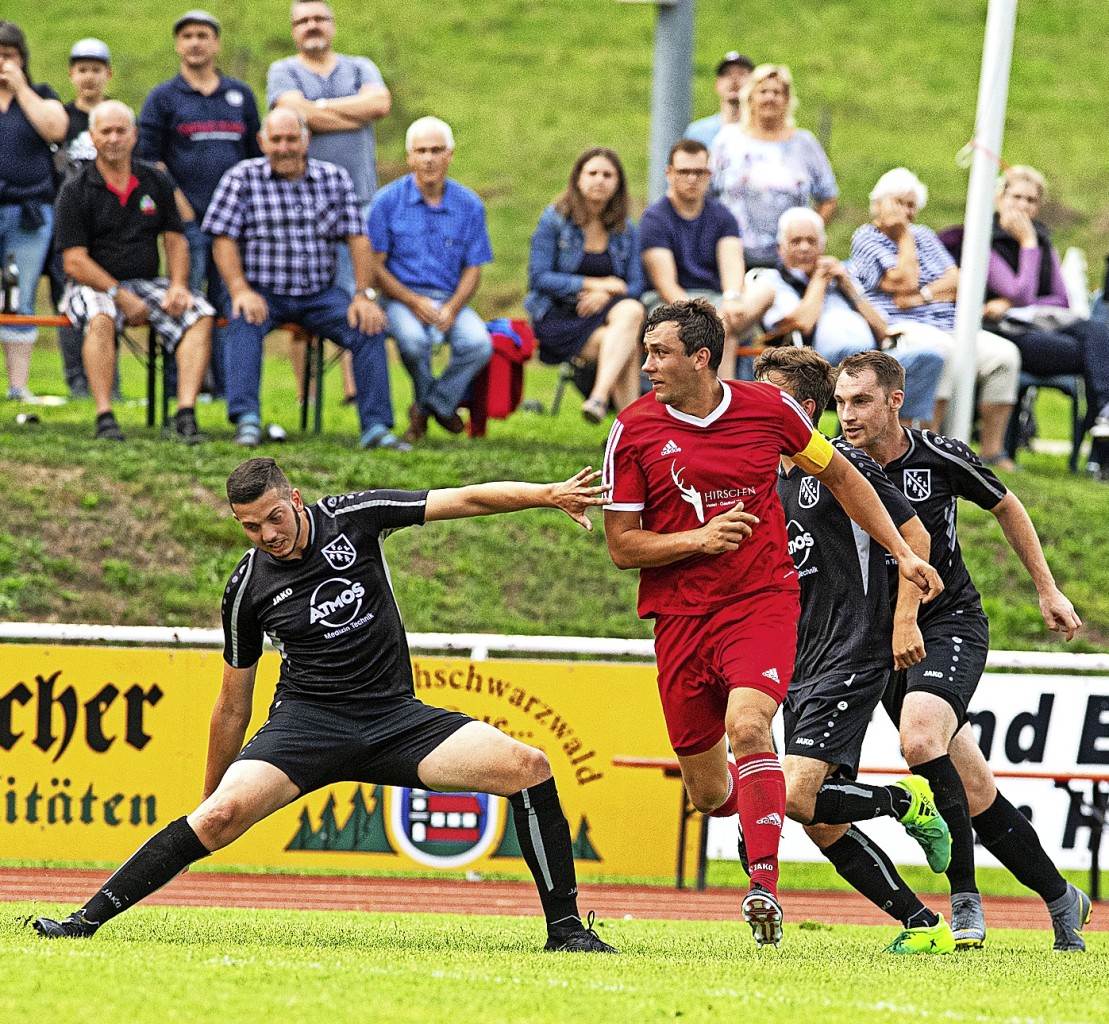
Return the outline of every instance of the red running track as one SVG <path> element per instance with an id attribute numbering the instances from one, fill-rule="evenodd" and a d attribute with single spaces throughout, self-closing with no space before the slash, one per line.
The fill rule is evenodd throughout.
<path id="1" fill-rule="evenodd" d="M 538 899 L 531 883 L 400 878 L 229 874 L 194 872 L 184 874 L 143 902 L 151 905 L 366 911 L 390 913 L 427 912 L 520 916 L 539 915 Z M 582 884 L 578 901 L 584 911 L 593 910 L 601 919 L 634 918 L 669 920 L 738 920 L 741 893 L 738 889 L 678 890 L 667 886 Z M 80 905 L 101 885 L 107 874 L 103 871 L 0 868 L 0 901 L 36 901 Z M 890 925 L 892 920 L 859 895 L 851 892 L 783 891 L 782 900 L 789 922 L 817 921 L 832 924 Z M 1050 920 L 1041 900 L 1014 897 L 984 897 L 987 922 L 994 928 L 1050 929 Z M 1097 906 L 1088 930 L 1109 930 L 1109 914 L 1100 913 Z M 946 915 L 950 911 L 946 897 L 932 895 L 924 901 Z"/>

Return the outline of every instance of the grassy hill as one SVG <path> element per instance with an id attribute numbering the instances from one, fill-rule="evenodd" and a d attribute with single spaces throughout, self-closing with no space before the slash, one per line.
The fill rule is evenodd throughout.
<path id="1" fill-rule="evenodd" d="M 487 199 L 496 259 L 477 303 L 488 314 L 518 308 L 525 286 L 527 243 L 542 208 L 562 186 L 575 155 L 590 144 L 610 144 L 624 157 L 637 201 L 644 201 L 655 7 L 609 0 L 447 0 L 359 5 L 337 2 L 337 49 L 374 58 L 394 94 L 394 111 L 378 128 L 383 181 L 403 172 L 403 133 L 412 119 L 430 112 L 454 125 L 458 148 L 452 172 Z M 865 0 L 739 4 L 701 0 L 696 12 L 694 108 L 698 116 L 715 110 L 712 69 L 723 51 L 737 47 L 756 59 L 785 63 L 793 68 L 802 126 L 816 131 L 822 111 L 831 119 L 829 153 L 841 185 L 841 210 L 831 232 L 832 249 L 844 255 L 849 232 L 866 217 L 868 191 L 880 173 L 901 163 L 913 168 L 930 187 L 931 201 L 921 220 L 938 228 L 961 220 L 967 173 L 956 166 L 955 155 L 972 136 L 986 7 L 984 0 L 920 0 L 877 7 Z M 1049 211 L 1062 243 L 1085 246 L 1099 283 L 1109 234 L 1103 159 L 1095 141 L 1104 122 L 1109 70 L 1102 48 L 1109 33 L 1109 8 L 1092 0 L 1020 4 L 1004 153 L 1008 163 L 1031 163 L 1047 174 L 1054 202 Z M 99 0 L 63 5 L 8 0 L 4 14 L 28 31 L 35 74 L 69 98 L 66 64 L 71 42 L 93 33 L 110 43 L 116 65 L 112 93 L 137 107 L 151 85 L 177 72 L 170 27 L 183 6 L 160 0 L 130 6 Z M 262 97 L 268 63 L 291 52 L 287 0 L 212 4 L 224 26 L 222 67 L 251 84 Z"/>
<path id="2" fill-rule="evenodd" d="M 433 112 L 454 124 L 458 148 L 453 173 L 486 197 L 496 258 L 476 303 L 487 316 L 521 307 L 529 235 L 544 204 L 560 189 L 574 156 L 589 143 L 610 144 L 625 156 L 637 201 L 644 200 L 654 7 L 606 0 L 442 0 L 436 3 L 337 5 L 338 48 L 377 60 L 395 96 L 394 113 L 378 127 L 384 179 L 402 171 L 403 130 L 414 117 Z M 222 500 L 222 480 L 239 459 L 219 405 L 200 409 L 202 424 L 220 440 L 196 451 L 174 447 L 142 428 L 142 410 L 132 403 L 119 411 L 132 443 L 109 451 L 89 440 L 90 405 L 42 410 L 42 426 L 18 427 L 13 406 L 0 406 L 0 479 L 6 511 L 0 526 L 0 618 L 216 626 L 223 581 L 244 546 Z M 702 0 L 697 10 L 695 113 L 713 109 L 712 67 L 727 48 L 792 66 L 801 102 L 799 123 L 815 130 L 822 109 L 832 118 L 829 151 L 842 188 L 841 213 L 832 230 L 832 249 L 842 252 L 851 231 L 865 216 L 867 192 L 880 172 L 902 162 L 914 168 L 932 189 L 924 220 L 938 227 L 960 219 L 966 173 L 953 160 L 972 132 L 986 3 L 930 0 L 878 9 L 866 2 L 736 4 Z M 635 576 L 611 568 L 599 532 L 586 535 L 552 513 L 531 513 L 508 520 L 439 525 L 390 539 L 398 594 L 410 626 L 418 630 L 484 630 L 644 637 L 649 627 L 633 617 Z M 1109 9 L 1089 0 L 1020 6 L 1005 156 L 1040 167 L 1052 182 L 1060 244 L 1084 244 L 1096 273 L 1107 242 L 1102 156 L 1094 141 L 1103 121 L 1109 69 L 1100 51 L 1109 33 Z M 338 382 L 331 380 L 325 438 L 294 442 L 275 452 L 310 497 L 365 485 L 444 486 L 483 478 L 559 478 L 600 459 L 604 433 L 581 422 L 571 401 L 558 419 L 524 414 L 494 425 L 484 443 L 437 439 L 404 459 L 356 451 L 354 413 L 334 405 Z M 64 7 L 9 0 L 3 12 L 29 32 L 34 73 L 69 98 L 65 70 L 70 43 L 92 33 L 108 41 L 115 57 L 114 94 L 138 106 L 148 87 L 176 72 L 170 25 L 184 7 L 157 0 L 130 6 L 99 0 Z M 1059 457 L 1034 456 L 1015 484 L 1046 539 L 1053 568 L 1087 621 L 1086 646 L 1109 647 L 1109 542 L 1104 489 L 1069 477 Z M 963 541 L 993 619 L 995 647 L 1048 647 L 1032 589 L 989 515 L 963 514 Z M 291 51 L 286 0 L 213 7 L 224 22 L 224 69 L 263 91 L 267 64 Z M 290 426 L 295 402 L 287 362 L 276 356 L 268 364 L 264 409 Z M 32 388 L 45 393 L 60 388 L 58 360 L 46 332 L 35 358 Z M 528 367 L 528 392 L 549 402 L 555 379 L 549 370 Z M 135 400 L 144 390 L 135 361 L 125 358 L 125 393 Z M 1044 399 L 1048 436 L 1064 436 L 1062 408 Z M 399 369 L 394 376 L 396 409 L 406 409 L 411 387 Z"/>

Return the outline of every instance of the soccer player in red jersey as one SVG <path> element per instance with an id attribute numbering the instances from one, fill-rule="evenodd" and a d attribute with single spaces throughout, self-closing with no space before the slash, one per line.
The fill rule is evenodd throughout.
<path id="1" fill-rule="evenodd" d="M 782 911 L 777 895 L 779 841 L 785 810 L 785 780 L 771 741 L 770 724 L 789 687 L 796 644 L 800 591 L 776 487 L 779 456 L 784 454 L 827 486 L 854 521 L 896 557 L 902 574 L 919 586 L 926 602 L 943 588 L 937 573 L 904 542 L 870 484 L 816 431 L 794 399 L 768 384 L 719 380 L 717 373 L 725 342 L 723 325 L 710 303 L 698 299 L 659 306 L 646 320 L 644 369 L 654 389 L 618 415 L 605 448 L 604 483 L 612 489 L 612 502 L 604 511 L 609 554 L 617 567 L 640 569 L 639 615 L 654 618 L 659 691 L 669 734 L 692 803 L 703 812 L 726 817 L 738 812 L 747 849 L 752 885 L 741 906 L 759 947 L 781 943 Z M 736 760 L 727 759 L 727 740 Z"/>

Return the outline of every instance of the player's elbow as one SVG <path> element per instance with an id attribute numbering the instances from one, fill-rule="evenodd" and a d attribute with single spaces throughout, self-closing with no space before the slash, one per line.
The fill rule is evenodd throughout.
<path id="1" fill-rule="evenodd" d="M 638 567 L 630 552 L 620 546 L 610 543 L 608 547 L 610 558 L 615 566 L 619 569 L 624 570 L 633 569 Z"/>

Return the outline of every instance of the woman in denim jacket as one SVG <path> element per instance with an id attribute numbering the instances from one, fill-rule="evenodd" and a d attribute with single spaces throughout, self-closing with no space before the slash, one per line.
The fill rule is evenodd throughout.
<path id="1" fill-rule="evenodd" d="M 597 146 L 586 151 L 574 163 L 566 189 L 544 212 L 531 239 L 528 277 L 529 291 L 524 303 L 540 344 L 540 359 L 550 365 L 570 361 L 581 364 L 596 363 L 596 375 L 592 390 L 582 406 L 582 416 L 591 423 L 601 423 L 612 404 L 618 412 L 639 397 L 639 339 L 646 311 L 638 299 L 645 286 L 641 261 L 638 229 L 627 216 L 628 196 L 624 169 L 615 151 Z"/>

